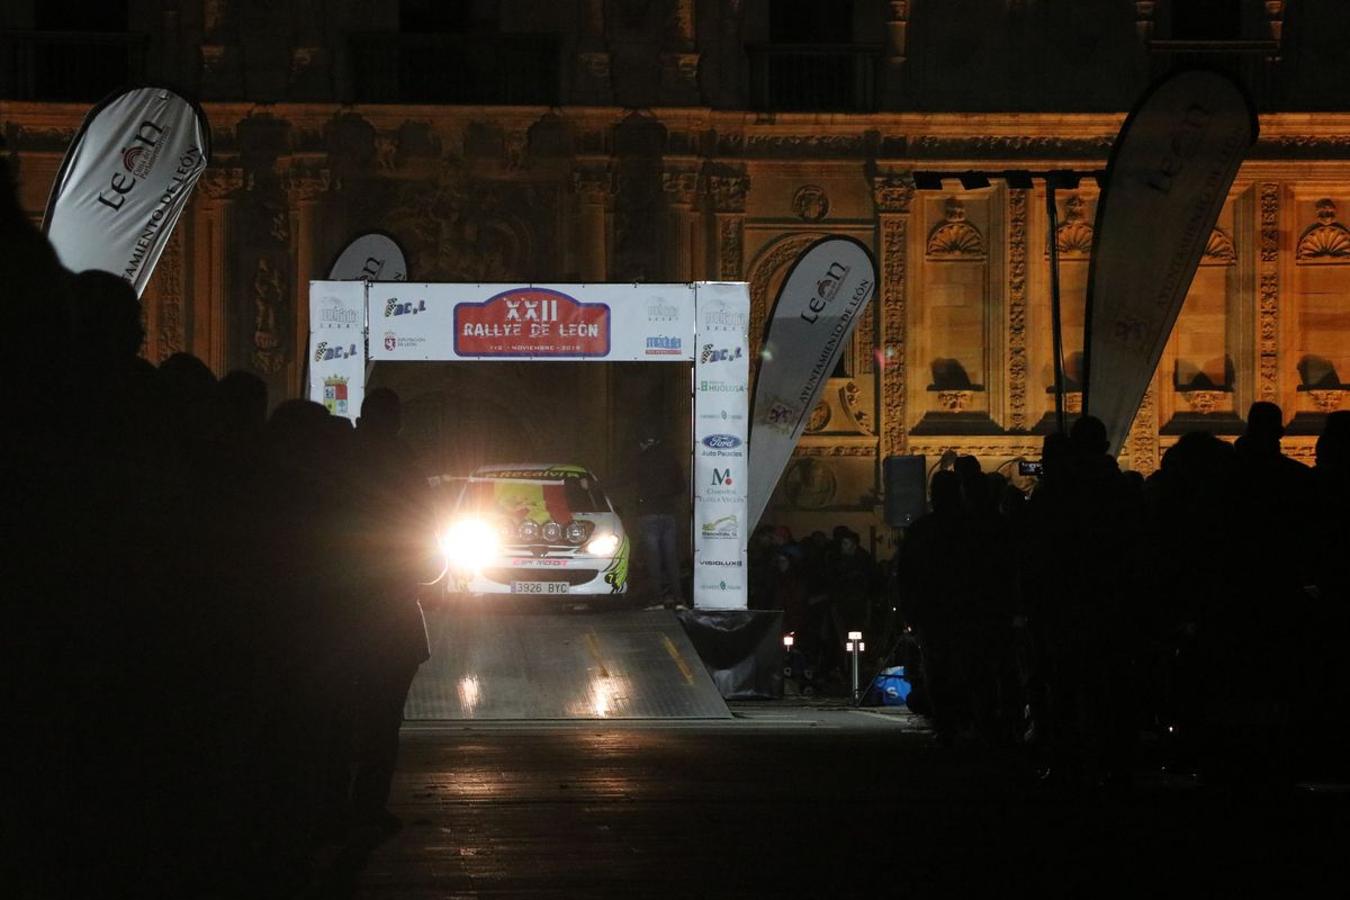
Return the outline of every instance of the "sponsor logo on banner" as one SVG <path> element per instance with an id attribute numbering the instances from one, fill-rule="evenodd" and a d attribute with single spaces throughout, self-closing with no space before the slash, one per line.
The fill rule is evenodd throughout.
<path id="1" fill-rule="evenodd" d="M 737 515 L 729 514 L 701 524 L 702 538 L 720 540 L 739 538 L 739 521 Z"/>
<path id="2" fill-rule="evenodd" d="M 742 421 L 744 417 L 741 413 L 730 413 L 724 409 L 719 412 L 704 412 L 699 414 L 699 419 L 707 421 Z"/>
<path id="3" fill-rule="evenodd" d="M 383 345 L 386 351 L 393 351 L 397 349 L 398 343 L 398 338 L 393 332 L 386 332 L 383 339 Z"/>
<path id="4" fill-rule="evenodd" d="M 702 332 L 730 332 L 738 334 L 745 334 L 748 315 L 738 312 L 734 312 L 724 309 L 712 309 L 702 313 Z"/>
<path id="5" fill-rule="evenodd" d="M 129 195 L 138 183 L 149 175 L 160 152 L 161 142 L 171 133 L 168 129 L 149 120 L 143 120 L 138 125 L 131 144 L 120 151 L 121 166 L 131 177 L 115 170 L 109 179 L 108 187 L 98 193 L 98 202 L 116 211 L 120 211 Z"/>
<path id="6" fill-rule="evenodd" d="M 713 467 L 712 472 L 712 479 L 711 483 L 714 488 L 721 487 L 731 487 L 733 484 L 732 471 L 731 467 L 723 468 Z"/>
<path id="7" fill-rule="evenodd" d="M 706 447 L 710 449 L 732 449 L 740 447 L 742 443 L 741 439 L 733 435 L 727 434 L 713 434 L 703 438 L 701 443 Z"/>
<path id="8" fill-rule="evenodd" d="M 600 357 L 608 355 L 610 348 L 611 316 L 610 307 L 602 303 L 584 303 L 558 291 L 534 288 L 514 288 L 479 303 L 457 303 L 454 312 L 454 350 L 460 356 L 504 357 L 537 356 Z"/>
<path id="9" fill-rule="evenodd" d="M 697 563 L 701 567 L 726 568 L 741 568 L 745 565 L 742 560 L 732 560 L 704 559 L 700 558 Z"/>
<path id="10" fill-rule="evenodd" d="M 743 383 L 731 383 L 715 380 L 701 380 L 699 384 L 699 391 L 706 393 L 742 393 L 746 392 L 746 385 Z"/>
<path id="11" fill-rule="evenodd" d="M 323 379 L 323 405 L 331 415 L 347 416 L 349 411 L 348 390 L 348 379 L 340 376 L 334 376 Z"/>
<path id="12" fill-rule="evenodd" d="M 314 363 L 352 358 L 357 356 L 357 344 L 331 346 L 327 341 L 320 341 L 315 345 Z"/>
<path id="13" fill-rule="evenodd" d="M 800 418 L 798 410 L 781 400 L 775 400 L 769 404 L 765 414 L 764 424 L 776 431 L 790 433 Z"/>
<path id="14" fill-rule="evenodd" d="M 340 299 L 330 296 L 326 296 L 321 299 L 322 306 L 319 313 L 319 324 L 331 326 L 358 326 L 362 324 L 362 315 L 360 310 L 345 306 Z"/>
<path id="15" fill-rule="evenodd" d="M 699 588 L 706 591 L 725 592 L 737 592 L 741 590 L 741 586 L 739 582 L 734 580 L 730 582 L 724 579 L 714 582 L 708 582 L 700 581 Z"/>
<path id="16" fill-rule="evenodd" d="M 718 347 L 713 344 L 704 344 L 701 350 L 699 361 L 702 364 L 731 361 L 741 359 L 743 355 L 743 350 L 742 346 L 726 347 Z"/>
<path id="17" fill-rule="evenodd" d="M 647 305 L 647 320 L 651 324 L 675 322 L 679 320 L 679 307 L 664 302 L 659 298 L 652 298 Z"/>
<path id="18" fill-rule="evenodd" d="M 682 341 L 681 337 L 663 336 L 648 336 L 646 340 L 645 355 L 682 355 Z"/>
<path id="19" fill-rule="evenodd" d="M 397 298 L 393 297 L 386 300 L 384 311 L 384 318 L 408 315 L 416 315 L 426 311 L 426 303 L 425 299 L 401 301 Z"/>

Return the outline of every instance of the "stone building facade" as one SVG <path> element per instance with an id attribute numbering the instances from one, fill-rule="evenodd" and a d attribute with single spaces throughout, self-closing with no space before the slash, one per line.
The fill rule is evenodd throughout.
<path id="1" fill-rule="evenodd" d="M 1101 168 L 1128 106 L 1154 73 L 1197 54 L 1240 72 L 1261 103 L 1261 141 L 1241 169 L 1121 459 L 1147 473 L 1182 432 L 1198 428 L 1235 436 L 1252 400 L 1278 401 L 1289 423 L 1286 451 L 1307 460 L 1324 415 L 1350 400 L 1350 116 L 1342 93 L 1350 62 L 1337 2 L 1216 2 L 1210 28 L 1159 2 L 972 0 L 878 2 L 577 0 L 549 5 L 509 0 L 450 3 L 337 0 L 263 4 L 238 0 L 127 0 L 124 31 L 50 37 L 37 14 L 43 3 L 6 4 L 0 129 L 25 207 L 39 220 L 54 174 L 91 100 L 43 66 L 83 40 L 116 47 L 108 71 L 186 86 L 201 97 L 213 131 L 213 158 L 143 297 L 150 359 L 192 351 L 219 372 L 246 367 L 268 380 L 277 398 L 301 393 L 308 329 L 305 288 L 358 232 L 381 229 L 404 246 L 414 281 L 626 281 L 745 280 L 751 284 L 754 336 L 794 255 L 822 234 L 850 234 L 871 246 L 879 265 L 879 291 L 813 417 L 767 517 L 802 530 L 845 522 L 882 541 L 880 459 L 893 454 L 972 454 L 1016 480 L 1016 460 L 1037 457 L 1054 408 L 1049 311 L 1049 240 L 1059 247 L 1069 387 L 1076 381 L 1097 185 L 1059 192 L 1059 226 L 1052 239 L 1041 189 L 915 190 L 913 170 Z M 615 365 L 527 374 L 511 365 L 389 372 L 384 378 L 406 394 L 423 448 L 441 464 L 497 452 L 554 454 L 561 434 L 599 469 L 618 464 L 635 409 L 687 415 L 687 385 Z"/>

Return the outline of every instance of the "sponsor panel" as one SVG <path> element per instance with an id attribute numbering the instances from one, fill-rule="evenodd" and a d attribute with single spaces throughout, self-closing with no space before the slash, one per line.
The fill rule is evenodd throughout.
<path id="1" fill-rule="evenodd" d="M 695 363 L 695 604 L 704 608 L 744 608 L 746 604 L 745 577 L 746 522 L 748 393 L 748 353 L 747 330 L 749 303 L 745 285 L 699 285 L 697 310 L 698 324 Z"/>
<path id="2" fill-rule="evenodd" d="M 332 414 L 356 420 L 363 399 L 366 363 L 365 300 L 365 285 L 360 282 L 310 282 L 310 346 L 307 361 L 309 399 L 322 404 Z"/>

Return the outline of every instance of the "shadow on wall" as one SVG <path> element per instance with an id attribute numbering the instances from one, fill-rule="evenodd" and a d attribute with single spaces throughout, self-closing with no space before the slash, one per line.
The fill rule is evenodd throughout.
<path id="1" fill-rule="evenodd" d="M 1235 370 L 1231 357 L 1226 356 L 1212 359 L 1199 366 L 1190 361 L 1177 359 L 1174 369 L 1174 387 L 1179 390 L 1202 390 L 1206 389 L 1221 390 L 1230 388 L 1235 383 Z M 1211 373 L 1223 372 L 1220 380 L 1216 382 Z"/>
<path id="2" fill-rule="evenodd" d="M 1313 389 L 1345 387 L 1330 360 L 1320 356 L 1309 354 L 1303 356 L 1298 363 L 1297 369 L 1300 375 L 1301 387 Z"/>

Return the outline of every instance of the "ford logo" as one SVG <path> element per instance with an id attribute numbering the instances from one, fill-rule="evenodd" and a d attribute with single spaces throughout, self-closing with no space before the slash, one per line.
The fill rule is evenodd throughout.
<path id="1" fill-rule="evenodd" d="M 740 446 L 742 442 L 738 437 L 728 434 L 714 434 L 706 437 L 702 440 L 703 445 L 712 449 L 732 449 Z"/>

